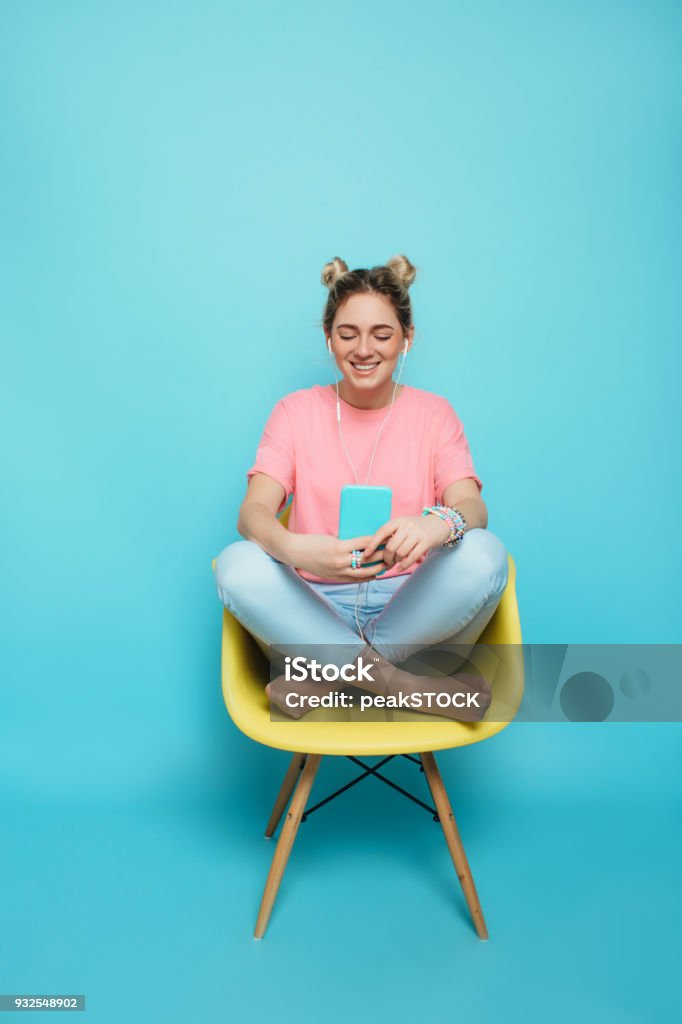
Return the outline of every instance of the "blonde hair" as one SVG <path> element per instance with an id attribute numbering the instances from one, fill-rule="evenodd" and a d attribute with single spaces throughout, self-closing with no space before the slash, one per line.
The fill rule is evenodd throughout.
<path id="1" fill-rule="evenodd" d="M 393 256 L 385 265 L 376 266 L 370 269 L 361 268 L 350 271 L 347 264 L 339 256 L 324 265 L 321 276 L 321 281 L 329 290 L 322 318 L 322 326 L 328 338 L 331 334 L 333 322 L 339 306 L 353 294 L 366 293 L 374 293 L 386 296 L 389 300 L 404 331 L 408 330 L 412 325 L 412 308 L 408 289 L 415 279 L 417 269 L 403 254 Z"/>

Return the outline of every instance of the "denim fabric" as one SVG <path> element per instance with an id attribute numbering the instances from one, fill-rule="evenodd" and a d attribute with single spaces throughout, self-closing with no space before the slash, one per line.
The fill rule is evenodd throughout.
<path id="1" fill-rule="evenodd" d="M 301 645 L 331 645 L 327 661 L 342 664 L 356 656 L 370 641 L 378 653 L 395 665 L 403 663 L 418 649 L 435 648 L 442 642 L 458 645 L 447 671 L 457 667 L 474 644 L 492 616 L 506 586 L 508 570 L 507 553 L 501 540 L 487 529 L 472 528 L 454 548 L 434 547 L 414 572 L 385 580 L 375 579 L 358 583 L 317 583 L 303 579 L 292 567 L 275 559 L 254 542 L 245 539 L 228 545 L 217 558 L 214 573 L 218 594 L 223 604 L 254 637 L 267 655 L 269 645 Z M 334 657 L 331 647 L 339 644 L 339 660 Z M 354 616 L 357 597 L 360 630 Z"/>

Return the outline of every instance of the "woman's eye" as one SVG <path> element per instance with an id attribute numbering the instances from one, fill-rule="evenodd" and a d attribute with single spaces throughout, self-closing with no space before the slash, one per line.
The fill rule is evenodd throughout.
<path id="1" fill-rule="evenodd" d="M 354 340 L 354 336 L 346 336 L 340 335 L 341 339 L 346 341 L 350 341 Z M 387 336 L 376 336 L 378 340 L 390 340 L 391 334 Z"/>

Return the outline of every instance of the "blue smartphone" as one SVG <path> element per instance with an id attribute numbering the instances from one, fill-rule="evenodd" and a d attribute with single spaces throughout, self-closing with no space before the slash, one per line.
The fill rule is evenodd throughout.
<path id="1" fill-rule="evenodd" d="M 359 536 L 372 535 L 381 526 L 392 518 L 392 488 L 384 486 L 346 485 L 341 489 L 339 523 L 339 539 L 348 539 Z M 384 563 L 382 559 L 365 564 L 371 566 Z M 385 549 L 385 544 L 379 544 L 376 551 Z"/>

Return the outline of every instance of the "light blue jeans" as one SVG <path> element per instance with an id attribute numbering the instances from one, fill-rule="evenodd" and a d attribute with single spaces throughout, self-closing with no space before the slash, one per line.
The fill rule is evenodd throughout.
<path id="1" fill-rule="evenodd" d="M 438 654 L 450 659 L 444 671 L 453 672 L 465 659 L 491 618 L 506 586 L 508 575 L 507 551 L 501 540 L 487 529 L 471 528 L 454 548 L 434 547 L 412 573 L 387 579 L 374 579 L 357 583 L 321 583 L 304 580 L 292 567 L 275 559 L 255 542 L 243 539 L 227 546 L 217 557 L 214 573 L 219 597 L 224 605 L 256 640 L 263 652 L 275 662 L 268 645 L 285 645 L 290 656 L 298 645 L 302 653 L 310 645 L 325 645 L 325 662 L 341 665 L 352 661 L 366 646 L 355 621 L 355 604 L 359 587 L 358 616 L 364 635 L 378 653 L 394 665 L 404 664 L 417 651 L 445 644 Z"/>

